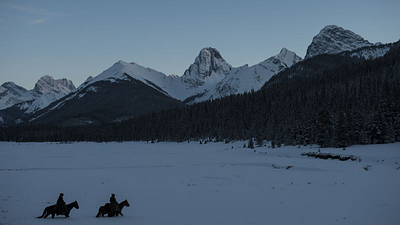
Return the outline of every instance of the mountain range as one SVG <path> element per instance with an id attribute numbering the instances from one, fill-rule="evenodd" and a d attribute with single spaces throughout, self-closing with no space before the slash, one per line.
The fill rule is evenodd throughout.
<path id="1" fill-rule="evenodd" d="M 141 66 L 133 62 L 118 61 L 96 77 L 90 77 L 77 88 L 67 79 L 56 80 L 48 75 L 39 79 L 33 90 L 27 90 L 11 82 L 4 83 L 0 88 L 0 124 L 9 126 L 23 122 L 42 123 L 59 123 L 63 125 L 76 125 L 120 121 L 155 111 L 182 106 L 242 93 L 259 90 L 271 77 L 303 60 L 293 52 L 283 47 L 280 53 L 252 66 L 233 67 L 224 60 L 220 52 L 216 48 L 208 47 L 202 49 L 198 55 L 182 76 L 168 76 L 161 72 Z M 353 32 L 334 25 L 330 25 L 323 28 L 313 39 L 307 50 L 305 60 L 322 54 L 345 54 L 350 57 L 372 59 L 385 55 L 391 49 L 391 44 L 372 44 Z"/>

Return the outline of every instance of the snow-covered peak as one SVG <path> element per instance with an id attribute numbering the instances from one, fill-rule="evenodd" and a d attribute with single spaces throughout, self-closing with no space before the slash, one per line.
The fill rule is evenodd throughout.
<path id="1" fill-rule="evenodd" d="M 282 49 L 279 54 L 270 58 L 277 59 L 287 67 L 290 67 L 298 62 L 302 60 L 296 53 L 288 50 L 289 49 L 283 48 Z"/>
<path id="2" fill-rule="evenodd" d="M 260 63 L 249 67 L 247 64 L 243 66 L 236 68 L 232 68 L 229 74 L 224 78 L 213 88 L 205 92 L 199 97 L 194 99 L 189 103 L 199 102 L 210 99 L 213 99 L 227 96 L 251 91 L 252 90 L 259 90 L 272 76 L 289 67 L 290 67 L 302 59 L 294 53 L 290 51 L 283 47 L 279 54 L 275 55 Z"/>
<path id="3" fill-rule="evenodd" d="M 4 82 L 0 87 L 0 110 L 2 110 L 24 101 L 28 101 L 33 99 L 31 92 L 20 86 L 19 86 L 12 82 Z"/>
<path id="4" fill-rule="evenodd" d="M 307 53 L 305 58 L 310 58 L 317 55 L 322 54 L 336 54 L 345 51 L 351 51 L 363 47 L 367 46 L 371 46 L 375 45 L 364 39 L 359 35 L 349 30 L 344 29 L 341 27 L 334 25 L 328 25 L 321 30 L 313 39 L 311 44 L 307 47 Z"/>
<path id="5" fill-rule="evenodd" d="M 214 48 L 208 47 L 202 49 L 199 54 L 195 59 L 194 63 L 187 69 L 182 77 L 185 83 L 189 84 L 189 88 L 197 88 L 201 86 L 213 84 L 217 83 L 221 80 L 229 73 L 232 68 L 232 66 L 224 60 L 218 50 Z"/>
<path id="6" fill-rule="evenodd" d="M 18 85 L 17 85 L 13 82 L 6 82 L 1 85 L 0 94 L 6 92 L 4 91 L 8 91 L 11 94 L 16 96 L 20 96 L 27 91 L 26 89 Z"/>
<path id="7" fill-rule="evenodd" d="M 52 77 L 48 75 L 45 75 L 38 80 L 33 90 L 37 93 L 42 94 L 61 93 L 61 94 L 66 95 L 75 90 L 76 89 L 74 85 L 71 80 L 65 79 L 66 78 L 56 80 Z"/>
<path id="8" fill-rule="evenodd" d="M 95 77 L 90 79 L 88 78 L 82 85 L 78 87 L 78 90 L 81 90 L 86 87 L 97 82 L 102 81 L 116 82 L 124 80 L 128 80 L 132 78 L 141 81 L 158 90 L 165 94 L 166 93 L 160 90 L 164 82 L 167 77 L 164 73 L 159 72 L 150 68 L 146 68 L 138 64 L 133 62 L 129 63 L 120 60 L 112 65 L 112 66 Z"/>

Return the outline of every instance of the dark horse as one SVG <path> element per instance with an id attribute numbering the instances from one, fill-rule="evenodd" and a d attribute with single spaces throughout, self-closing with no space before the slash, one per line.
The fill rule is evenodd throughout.
<path id="1" fill-rule="evenodd" d="M 60 214 L 56 211 L 56 205 L 49 206 L 45 208 L 42 215 L 36 218 L 46 218 L 51 214 L 53 219 L 55 216 L 56 215 L 65 215 L 65 217 L 69 217 L 70 212 L 74 206 L 77 209 L 79 209 L 79 205 L 78 205 L 77 201 L 75 201 L 67 205 L 66 206 L 66 211 L 64 213 Z"/>
<path id="2" fill-rule="evenodd" d="M 112 216 L 110 217 L 114 216 L 110 209 L 111 209 L 111 203 L 106 203 L 105 205 L 100 207 L 97 215 L 95 216 L 98 217 L 102 217 L 106 214 L 108 214 L 109 217 Z M 124 207 L 125 206 L 129 207 L 130 205 L 127 200 L 125 200 L 117 205 L 119 205 L 119 210 L 115 213 L 115 216 L 118 216 L 120 213 L 123 217 L 122 210 Z"/>

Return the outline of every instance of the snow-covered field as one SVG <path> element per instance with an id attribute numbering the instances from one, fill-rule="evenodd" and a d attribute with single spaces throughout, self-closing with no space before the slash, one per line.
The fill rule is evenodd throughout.
<path id="1" fill-rule="evenodd" d="M 325 152 L 361 157 L 361 161 L 323 160 L 301 156 L 301 152 L 318 151 L 318 147 L 285 147 L 273 149 L 265 147 L 252 150 L 243 148 L 243 142 L 202 144 L 196 143 L 151 143 L 126 142 L 124 143 L 79 143 L 67 144 L 45 143 L 0 143 L 0 224 L 125 224 L 200 225 L 225 224 L 229 225 L 266 224 L 372 224 L 400 224 L 400 143 L 383 145 L 353 146 L 344 151 L 340 149 L 320 149 Z M 68 203 L 78 201 L 80 208 L 71 210 L 71 218 L 39 219 L 34 218 L 41 215 L 45 207 L 55 203 L 60 192 L 65 193 L 64 200 Z M 99 207 L 109 201 L 110 193 L 115 193 L 118 201 L 128 200 L 131 206 L 123 209 L 124 217 L 110 218 L 95 218 Z M 370 165 L 368 171 L 362 168 Z"/>

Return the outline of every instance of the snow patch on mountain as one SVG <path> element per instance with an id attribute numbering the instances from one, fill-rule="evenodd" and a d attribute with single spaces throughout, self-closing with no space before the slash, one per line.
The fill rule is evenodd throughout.
<path id="1" fill-rule="evenodd" d="M 337 54 L 344 51 L 350 51 L 367 46 L 371 46 L 375 45 L 364 39 L 359 35 L 349 30 L 346 30 L 341 27 L 334 25 L 328 25 L 321 30 L 313 39 L 311 44 L 308 46 L 307 50 L 306 59 L 320 54 Z"/>
<path id="2" fill-rule="evenodd" d="M 98 91 L 98 87 L 94 86 L 89 86 L 85 91 L 84 93 L 80 93 L 78 96 L 78 100 L 79 99 L 85 96 L 88 92 L 92 92 L 96 93 Z"/>
<path id="3" fill-rule="evenodd" d="M 365 48 L 363 48 L 350 54 L 350 57 L 361 58 L 365 59 L 366 60 L 372 60 L 377 58 L 382 57 L 390 50 L 391 46 L 389 45 L 381 45 L 377 47 Z"/>

